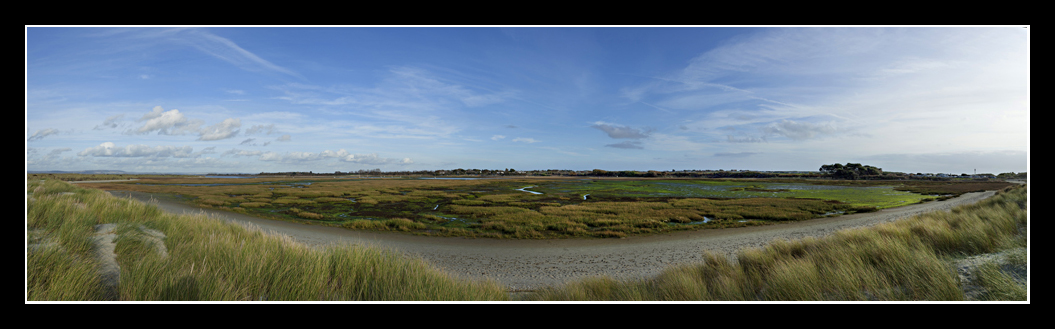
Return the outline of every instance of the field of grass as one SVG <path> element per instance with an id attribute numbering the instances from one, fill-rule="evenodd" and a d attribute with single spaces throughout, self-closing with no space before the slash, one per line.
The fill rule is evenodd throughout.
<path id="1" fill-rule="evenodd" d="M 56 181 L 27 181 L 27 210 L 26 301 L 158 300 L 229 300 L 233 301 L 282 300 L 484 300 L 507 301 L 510 296 L 494 282 L 460 281 L 427 266 L 423 262 L 372 249 L 350 246 L 315 249 L 240 226 L 200 216 L 174 215 L 161 212 L 157 207 Z M 597 278 L 546 289 L 524 296 L 523 300 L 750 300 L 761 301 L 788 300 L 963 300 L 965 288 L 949 265 L 957 259 L 1001 250 L 1011 254 L 1009 266 L 1026 267 L 1027 189 L 1020 186 L 978 203 L 868 228 L 842 231 L 825 238 L 775 242 L 765 248 L 744 250 L 733 259 L 708 252 L 705 263 L 668 269 L 654 279 L 631 282 Z M 983 288 L 978 300 L 1028 300 L 1024 279 L 1008 273 L 993 263 L 978 268 L 970 285 Z M 95 225 L 114 224 L 119 225 L 116 250 L 121 282 L 111 291 L 97 273 L 99 264 L 93 250 Z M 155 246 L 141 241 L 136 226 L 163 232 L 167 254 L 159 254 Z"/>
<path id="2" fill-rule="evenodd" d="M 144 178 L 133 182 L 83 184 L 87 187 L 110 190 L 126 190 L 168 195 L 199 206 L 230 210 L 259 217 L 355 229 L 401 231 L 422 235 L 509 238 L 621 237 L 674 231 L 761 225 L 876 210 L 934 200 L 936 196 L 914 193 L 903 189 L 920 187 L 893 182 L 848 183 L 836 181 L 698 180 L 598 179 L 527 179 L 467 180 L 389 179 L 290 179 Z M 992 186 L 975 184 L 963 188 L 957 184 L 925 185 L 927 193 L 951 193 L 981 188 L 996 189 L 1008 186 L 1002 182 Z"/>

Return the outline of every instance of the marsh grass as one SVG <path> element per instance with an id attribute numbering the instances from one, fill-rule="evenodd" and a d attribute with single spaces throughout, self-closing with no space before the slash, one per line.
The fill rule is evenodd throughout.
<path id="1" fill-rule="evenodd" d="M 811 181 L 768 182 L 763 180 L 598 180 L 594 181 L 513 179 L 505 180 L 425 180 L 273 179 L 267 178 L 239 179 L 155 178 L 131 182 L 86 184 L 95 188 L 182 195 L 199 207 L 225 209 L 265 218 L 369 230 L 394 230 L 423 235 L 514 238 L 622 237 L 675 231 L 760 225 L 869 211 L 924 201 L 926 197 L 875 183 L 846 186 L 820 186 Z M 390 222 L 374 224 L 362 220 L 382 221 L 406 218 L 417 225 L 394 225 Z M 544 193 L 540 195 L 516 191 L 525 186 Z M 956 184 L 931 185 L 932 189 Z M 463 220 L 453 221 L 438 218 L 458 218 Z M 703 198 L 701 194 L 719 199 Z"/>
<path id="2" fill-rule="evenodd" d="M 111 196 L 102 191 L 77 188 L 57 180 L 27 185 L 31 198 L 27 198 L 27 238 L 32 234 L 33 242 L 58 241 L 43 247 L 30 247 L 27 240 L 27 300 L 102 300 L 107 296 L 98 274 L 91 241 L 95 225 L 109 223 L 118 224 L 115 253 L 121 270 L 117 299 L 128 301 L 151 300 L 269 301 L 316 300 L 508 300 L 505 289 L 494 282 L 477 282 L 461 280 L 434 269 L 421 260 L 370 247 L 345 245 L 315 248 L 294 242 L 285 237 L 267 235 L 258 230 L 200 215 L 174 215 L 161 212 L 156 206 Z M 155 245 L 133 237 L 139 225 L 163 232 L 167 255 L 157 253 Z M 415 224 L 411 221 L 394 219 L 384 224 L 396 227 Z"/>
<path id="3" fill-rule="evenodd" d="M 940 181 L 914 181 L 911 183 L 896 189 L 927 195 L 946 195 L 957 196 L 965 193 L 1004 189 L 1013 185 L 1012 183 L 997 181 L 972 181 L 962 182 Z"/>
<path id="4" fill-rule="evenodd" d="M 1011 264 L 1025 265 L 1025 238 L 1020 228 L 1026 227 L 1026 189 L 1022 187 L 1008 190 L 979 203 L 958 207 L 949 212 L 936 212 L 866 228 L 839 231 L 823 238 L 808 238 L 797 240 L 776 240 L 764 247 L 743 249 L 732 258 L 705 251 L 703 263 L 669 268 L 653 279 L 622 282 L 603 277 L 569 283 L 563 286 L 546 288 L 523 298 L 527 300 L 644 300 L 801 301 L 833 300 L 850 301 L 901 301 L 908 300 L 949 301 L 965 299 L 963 287 L 950 262 L 954 257 L 1018 248 L 1009 258 Z M 1024 278 L 1017 278 L 989 263 L 976 271 L 977 284 L 985 288 L 984 300 L 1027 300 Z"/>

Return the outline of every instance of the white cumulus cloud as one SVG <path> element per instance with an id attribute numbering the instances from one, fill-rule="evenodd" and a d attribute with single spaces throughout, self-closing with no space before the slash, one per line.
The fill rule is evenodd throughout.
<path id="1" fill-rule="evenodd" d="M 136 121 L 141 122 L 146 122 L 140 127 L 133 131 L 138 134 L 144 134 L 153 132 L 157 132 L 158 134 L 173 135 L 183 134 L 189 132 L 196 132 L 202 123 L 201 121 L 193 121 L 189 120 L 181 113 L 176 109 L 165 111 L 161 106 L 157 106 L 151 111 Z"/>
<path id="2" fill-rule="evenodd" d="M 120 147 L 111 142 L 104 142 L 97 146 L 88 148 L 76 154 L 80 156 L 107 157 L 162 157 L 187 158 L 198 157 L 200 153 L 194 153 L 192 146 L 157 146 L 153 147 L 139 144 Z"/>
<path id="3" fill-rule="evenodd" d="M 189 119 L 177 109 L 166 111 L 160 106 L 155 106 L 152 111 L 142 116 L 137 122 L 143 122 L 143 125 L 127 132 L 135 134 L 157 133 L 163 135 L 173 135 L 198 134 L 201 141 L 213 141 L 227 139 L 235 136 L 240 132 L 241 122 L 238 118 L 229 118 L 210 127 L 200 128 L 205 123 L 201 120 L 193 120 Z M 115 127 L 114 121 L 119 118 L 115 116 L 107 119 L 103 126 Z M 254 128 L 258 130 L 268 127 Z"/>

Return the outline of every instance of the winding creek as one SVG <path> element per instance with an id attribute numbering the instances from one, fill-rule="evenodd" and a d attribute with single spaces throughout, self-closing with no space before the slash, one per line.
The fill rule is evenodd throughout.
<path id="1" fill-rule="evenodd" d="M 535 186 L 527 186 L 529 187 L 525 187 L 518 189 L 515 190 L 519 191 L 526 192 L 538 195 L 544 194 L 540 192 L 525 190 L 527 189 L 537 187 Z"/>

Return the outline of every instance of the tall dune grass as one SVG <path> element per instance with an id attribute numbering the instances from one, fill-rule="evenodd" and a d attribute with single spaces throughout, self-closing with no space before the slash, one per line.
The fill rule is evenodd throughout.
<path id="1" fill-rule="evenodd" d="M 958 207 L 949 212 L 935 212 L 867 228 L 844 230 L 823 238 L 809 238 L 791 241 L 777 240 L 762 248 L 744 249 L 733 257 L 706 252 L 702 263 L 669 268 L 653 279 L 623 282 L 603 277 L 584 280 L 542 290 L 524 298 L 528 300 L 655 300 L 788 301 L 822 300 L 857 301 L 897 301 L 912 300 L 943 301 L 964 300 L 965 296 L 959 279 L 948 260 L 964 256 L 1018 248 L 1021 252 L 1017 259 L 1024 265 L 1026 243 L 1020 229 L 1026 226 L 1026 188 L 1013 189 L 976 204 Z M 1000 300 L 1027 300 L 1026 289 L 990 265 L 978 269 L 979 283 L 992 291 L 984 298 Z"/>
<path id="2" fill-rule="evenodd" d="M 56 241 L 46 247 L 30 247 L 27 239 L 27 300 L 89 300 L 156 301 L 179 300 L 204 301 L 326 301 L 349 300 L 391 301 L 508 300 L 505 289 L 494 282 L 474 282 L 461 280 L 432 268 L 421 260 L 407 258 L 394 252 L 361 246 L 335 246 L 314 248 L 280 237 L 203 215 L 174 215 L 161 212 L 156 206 L 111 196 L 102 191 L 80 189 L 58 181 L 30 182 L 27 194 L 27 233 L 34 232 L 34 242 Z M 116 251 L 121 270 L 117 296 L 109 297 L 96 272 L 92 240 L 95 225 L 106 223 L 141 225 L 163 232 L 167 257 L 155 252 L 152 245 L 118 237 Z"/>

